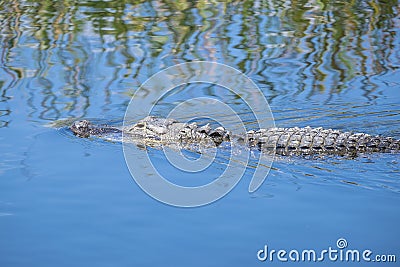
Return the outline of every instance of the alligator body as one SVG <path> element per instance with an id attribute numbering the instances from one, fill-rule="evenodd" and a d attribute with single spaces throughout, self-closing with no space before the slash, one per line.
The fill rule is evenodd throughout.
<path id="1" fill-rule="evenodd" d="M 164 145 L 169 146 L 178 145 L 185 146 L 193 144 L 205 146 L 217 146 L 224 142 L 229 142 L 232 144 L 241 144 L 247 147 L 281 155 L 308 155 L 323 154 L 346 155 L 354 156 L 360 153 L 385 152 L 399 152 L 400 148 L 400 140 L 389 137 L 375 136 L 363 133 L 342 132 L 337 130 L 329 129 L 305 127 L 306 128 L 276 128 L 252 130 L 242 135 L 233 135 L 223 127 L 212 128 L 209 124 L 200 126 L 196 123 L 182 123 L 172 119 L 157 118 L 149 116 L 130 126 L 118 127 L 103 125 L 96 126 L 86 120 L 78 121 L 74 122 L 70 128 L 73 133 L 80 137 L 87 137 L 94 136 L 102 138 L 106 136 L 124 135 L 124 141 L 127 141 L 151 146 L 158 145 Z"/>

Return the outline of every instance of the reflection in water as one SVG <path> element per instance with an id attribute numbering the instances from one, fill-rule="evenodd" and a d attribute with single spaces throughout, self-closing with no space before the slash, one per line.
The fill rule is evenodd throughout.
<path id="1" fill-rule="evenodd" d="M 262 87 L 270 101 L 280 96 L 289 96 L 292 102 L 324 93 L 326 101 L 346 90 L 363 90 L 367 100 L 372 100 L 371 93 L 379 88 L 374 78 L 398 70 L 399 59 L 396 53 L 399 49 L 398 1 L 392 1 L 334 1 L 228 1 L 211 3 L 207 1 L 75 1 L 15 1 L 1 1 L 0 20 L 1 55 L 0 72 L 0 127 L 8 126 L 12 111 L 9 102 L 19 90 L 25 99 L 30 119 L 49 121 L 65 117 L 104 116 L 121 116 L 134 89 L 149 76 L 166 67 L 178 63 L 195 60 L 208 60 L 221 62 L 237 68 L 249 75 Z"/>

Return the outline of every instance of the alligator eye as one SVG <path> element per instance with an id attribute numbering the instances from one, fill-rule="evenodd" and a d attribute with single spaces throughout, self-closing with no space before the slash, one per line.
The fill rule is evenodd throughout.
<path id="1" fill-rule="evenodd" d="M 214 131 L 216 132 L 212 132 L 209 136 L 214 138 L 218 137 L 222 137 L 222 134 L 221 133 Z"/>
<path id="2" fill-rule="evenodd" d="M 90 122 L 86 120 L 81 120 L 83 121 L 78 121 L 73 124 L 70 128 L 74 134 L 79 136 L 81 137 L 85 137 L 89 136 L 89 132 Z"/>

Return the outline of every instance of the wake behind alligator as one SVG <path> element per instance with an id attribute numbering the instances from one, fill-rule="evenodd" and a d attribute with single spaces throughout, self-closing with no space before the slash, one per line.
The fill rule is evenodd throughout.
<path id="1" fill-rule="evenodd" d="M 212 128 L 209 124 L 201 125 L 194 123 L 184 123 L 171 119 L 160 118 L 149 116 L 130 126 L 117 127 L 105 125 L 94 125 L 90 121 L 84 120 L 74 122 L 69 128 L 76 136 L 87 138 L 92 136 L 112 140 L 117 140 L 150 146 L 190 147 L 192 145 L 208 147 L 213 146 L 218 146 L 224 142 L 228 142 L 232 145 L 241 145 L 245 147 L 285 156 L 296 155 L 317 155 L 322 154 L 355 156 L 361 153 L 371 153 L 375 152 L 388 153 L 398 153 L 400 148 L 400 140 L 391 137 L 375 136 L 364 133 L 343 132 L 338 130 L 306 127 L 302 128 L 275 128 L 252 130 L 242 135 L 233 135 L 226 129 L 222 127 Z"/>

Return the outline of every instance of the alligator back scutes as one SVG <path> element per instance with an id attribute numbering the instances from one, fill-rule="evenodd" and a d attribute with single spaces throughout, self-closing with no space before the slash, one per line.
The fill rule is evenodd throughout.
<path id="1" fill-rule="evenodd" d="M 386 152 L 399 151 L 400 147 L 400 141 L 389 137 L 376 136 L 372 136 L 368 134 L 362 133 L 342 132 L 337 130 L 329 129 L 305 127 L 303 128 L 293 127 L 295 128 L 281 128 L 261 129 L 257 131 L 248 131 L 248 138 L 250 145 L 257 146 L 263 150 L 275 150 L 277 154 L 283 155 L 298 154 L 318 154 L 322 153 L 329 154 L 354 154 L 366 152 Z"/>

